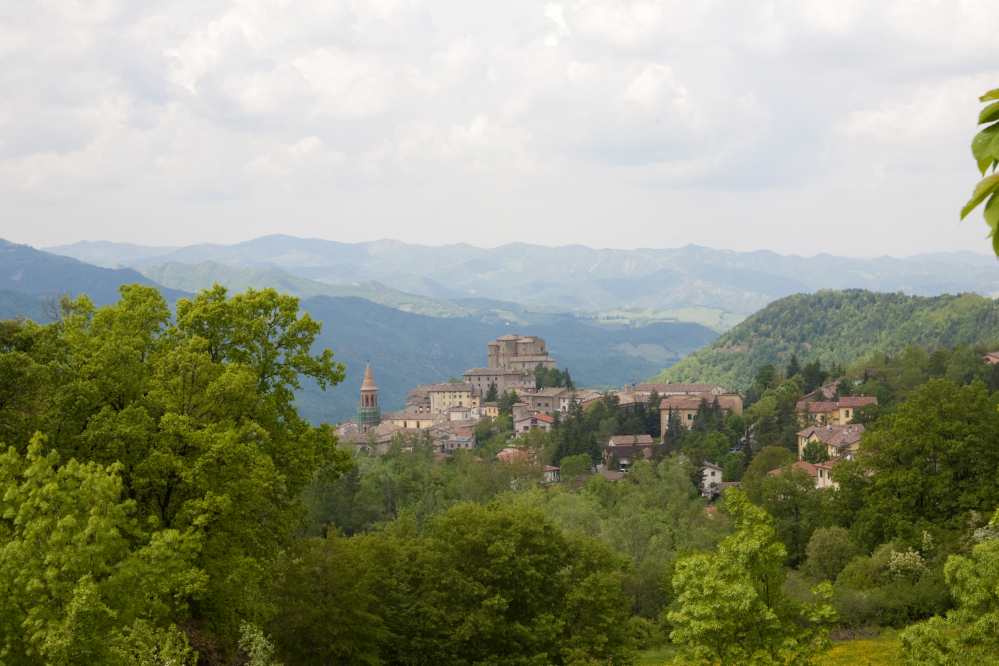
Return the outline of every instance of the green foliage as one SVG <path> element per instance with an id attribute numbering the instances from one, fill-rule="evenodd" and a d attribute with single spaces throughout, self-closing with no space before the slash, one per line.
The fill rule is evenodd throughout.
<path id="1" fill-rule="evenodd" d="M 953 555 L 948 560 L 944 570 L 947 583 L 959 606 L 947 614 L 946 619 L 936 616 L 926 622 L 910 627 L 900 635 L 907 666 L 968 666 L 997 663 L 996 656 L 999 652 L 999 540 L 991 539 L 974 546 L 971 558 Z M 993 519 L 993 526 L 999 521 L 999 512 Z"/>
<path id="2" fill-rule="evenodd" d="M 995 254 L 999 257 L 999 193 L 999 175 L 994 171 L 999 161 L 999 100 L 999 89 L 995 89 L 980 97 L 980 102 L 993 102 L 980 111 L 978 125 L 989 124 L 974 137 L 971 146 L 973 156 L 983 178 L 976 186 L 970 199 L 961 211 L 961 220 L 980 204 L 988 200 L 984 208 L 985 219 L 991 230 L 989 236 L 993 238 L 993 247 Z M 991 166 L 993 173 L 989 176 L 984 176 Z"/>
<path id="3" fill-rule="evenodd" d="M 807 569 L 811 575 L 821 580 L 835 581 L 839 574 L 854 556 L 856 548 L 847 530 L 838 526 L 817 529 L 813 532 L 806 549 L 807 559 Z"/>
<path id="4" fill-rule="evenodd" d="M 19 397 L 0 406 L 6 442 L 22 455 L 28 451 L 27 428 L 38 429 L 68 468 L 91 463 L 114 471 L 135 518 L 127 538 L 135 550 L 198 536 L 200 548 L 190 548 L 193 565 L 205 573 L 193 612 L 209 633 L 218 632 L 232 645 L 240 618 L 251 618 L 262 612 L 258 592 L 271 563 L 301 525 L 305 510 L 298 496 L 316 474 L 331 480 L 351 467 L 350 456 L 336 449 L 336 439 L 329 425 L 313 428 L 298 416 L 293 400 L 303 377 L 321 387 L 336 385 L 344 375 L 329 349 L 315 356 L 310 351 L 322 325 L 299 313 L 297 300 L 270 290 L 229 296 L 221 286 L 178 302 L 174 323 L 165 301 L 155 289 L 141 285 L 122 286 L 120 301 L 97 310 L 86 297 L 61 301 L 59 322 L 41 327 L 29 322 L 6 322 L 1 331 L 0 389 Z M 189 601 L 193 588 L 171 603 Z M 123 599 L 132 598 L 123 586 Z"/>
<path id="5" fill-rule="evenodd" d="M 773 524 L 778 540 L 786 547 L 788 564 L 797 567 L 804 563 L 806 555 L 806 549 L 814 531 L 823 523 L 823 490 L 816 488 L 814 479 L 804 469 L 794 469 L 788 464 L 779 474 L 767 474 L 762 481 L 762 507 L 773 517 Z"/>
<path id="6" fill-rule="evenodd" d="M 560 474 L 563 481 L 569 481 L 590 472 L 593 466 L 592 458 L 586 454 L 578 454 L 576 455 L 563 457 L 559 462 L 560 468 Z"/>
<path id="7" fill-rule="evenodd" d="M 999 329 L 999 308 L 994 300 L 969 293 L 931 297 L 913 297 L 897 294 L 852 290 L 841 291 L 823 290 L 813 294 L 797 294 L 773 302 L 706 347 L 693 353 L 651 381 L 712 382 L 735 389 L 747 389 L 753 384 L 757 371 L 768 364 L 784 365 L 793 353 L 804 359 L 820 359 L 833 364 L 846 364 L 875 351 L 892 354 L 899 352 L 910 344 L 929 349 L 954 346 L 960 343 L 975 345 L 991 342 Z"/>
<path id="8" fill-rule="evenodd" d="M 769 472 L 790 464 L 795 460 L 795 456 L 788 449 L 776 447 L 765 447 L 755 456 L 743 475 L 742 484 L 744 490 L 751 501 L 757 504 L 762 503 L 764 490 L 764 482 Z"/>
<path id="9" fill-rule="evenodd" d="M 201 594 L 206 587 L 206 575 L 194 565 L 204 539 L 194 529 L 166 529 L 144 534 L 133 500 L 123 499 L 122 465 L 116 463 L 107 468 L 95 463 L 61 462 L 58 452 L 46 450 L 46 437 L 37 434 L 22 457 L 12 446 L 0 459 L 0 544 L 0 653 L 5 664 L 57 663 L 62 664 L 111 663 L 116 654 L 132 650 L 184 654 L 184 645 L 169 624 L 186 616 L 186 600 Z M 111 634 L 119 637 L 111 644 L 106 640 Z"/>
<path id="10" fill-rule="evenodd" d="M 778 541 L 769 516 L 751 503 L 744 493 L 733 487 L 725 492 L 726 507 L 736 526 L 736 532 L 720 544 L 717 553 L 702 553 L 679 559 L 671 583 L 677 594 L 676 608 L 667 615 L 672 627 L 671 640 L 687 648 L 687 663 L 738 664 L 808 664 L 831 645 L 827 637 L 829 627 L 836 619 L 836 613 L 827 600 L 833 592 L 828 581 L 814 588 L 815 603 L 805 604 L 791 600 L 783 590 L 785 575 L 782 565 L 787 553 Z"/>
<path id="11" fill-rule="evenodd" d="M 494 382 L 490 382 L 487 392 L 483 401 L 486 402 L 497 402 L 499 398 L 498 393 L 497 384 Z"/>
<path id="12" fill-rule="evenodd" d="M 963 530 L 969 511 L 991 513 L 999 504 L 999 487 L 995 482 L 999 469 L 999 450 L 994 445 L 995 432 L 999 431 L 998 394 L 990 395 L 981 381 L 960 388 L 948 380 L 931 380 L 911 395 L 900 407 L 898 413 L 884 418 L 863 434 L 857 459 L 838 464 L 835 478 L 841 486 L 837 498 L 843 522 L 852 525 L 852 530 L 860 543 L 868 548 L 895 539 L 901 539 L 903 544 L 918 546 L 924 531 L 937 535 L 956 534 Z"/>
<path id="13" fill-rule="evenodd" d="M 828 449 L 827 445 L 820 441 L 814 440 L 807 443 L 804 448 L 802 454 L 802 459 L 814 464 L 824 462 L 829 460 Z"/>
<path id="14" fill-rule="evenodd" d="M 283 666 L 278 662 L 274 660 L 273 655 L 275 650 L 274 646 L 259 627 L 244 622 L 240 626 L 240 634 L 239 647 L 249 658 L 246 666 Z"/>

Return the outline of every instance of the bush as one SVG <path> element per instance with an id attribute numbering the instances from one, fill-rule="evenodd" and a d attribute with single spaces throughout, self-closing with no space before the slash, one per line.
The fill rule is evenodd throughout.
<path id="1" fill-rule="evenodd" d="M 848 531 L 840 527 L 832 527 L 815 530 L 806 548 L 807 560 L 807 569 L 810 575 L 821 580 L 827 579 L 834 581 L 851 560 L 855 552 L 855 548 Z"/>

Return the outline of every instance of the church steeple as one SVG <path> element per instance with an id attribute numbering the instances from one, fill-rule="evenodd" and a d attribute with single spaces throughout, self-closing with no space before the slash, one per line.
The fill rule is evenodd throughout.
<path id="1" fill-rule="evenodd" d="M 370 363 L 368 363 L 361 389 L 361 407 L 377 407 L 377 388 L 370 367 Z"/>
<path id="2" fill-rule="evenodd" d="M 359 432 L 367 432 L 371 428 L 377 427 L 380 423 L 380 409 L 378 405 L 377 387 L 374 380 L 369 363 L 368 363 L 360 391 L 361 399 L 357 409 L 357 427 Z"/>

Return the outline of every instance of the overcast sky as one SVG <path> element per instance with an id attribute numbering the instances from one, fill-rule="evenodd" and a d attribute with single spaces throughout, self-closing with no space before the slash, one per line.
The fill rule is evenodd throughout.
<path id="1" fill-rule="evenodd" d="M 424 1 L 14 0 L 0 5 L 0 237 L 40 246 L 101 239 L 159 245 L 236 242 L 275 232 L 348 241 L 390 238 L 431 245 L 459 242 L 491 247 L 513 241 L 625 248 L 699 245 L 740 250 L 771 249 L 784 254 L 900 255 L 939 250 L 989 251 L 980 212 L 960 224 L 957 215 L 979 177 L 969 151 L 982 92 L 999 86 L 999 0 L 590 1 L 551 3 L 522 0 L 428 0 Z"/>

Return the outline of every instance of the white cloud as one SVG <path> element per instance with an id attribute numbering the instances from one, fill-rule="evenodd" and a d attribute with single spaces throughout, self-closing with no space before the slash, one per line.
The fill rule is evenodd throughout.
<path id="1" fill-rule="evenodd" d="M 975 130 L 976 96 L 999 84 L 999 46 L 994 39 L 999 2 L 927 0 L 513 0 L 470 3 L 453 0 L 152 0 L 140 4 L 104 1 L 15 3 L 0 19 L 0 215 L 20 222 L 0 236 L 42 244 L 85 237 L 164 243 L 236 240 L 274 231 L 356 240 L 374 236 L 425 242 L 465 241 L 487 245 L 513 240 L 629 246 L 699 243 L 808 253 L 819 249 L 857 254 L 854 238 L 826 235 L 816 220 L 886 233 L 866 235 L 864 253 L 919 251 L 941 246 L 932 233 L 947 226 L 975 178 L 967 146 Z M 943 241 L 948 247 L 984 250 L 977 227 L 967 223 Z M 802 209 L 822 198 L 836 203 L 808 213 L 813 221 L 801 226 Z M 358 223 L 324 226 L 331 210 Z M 420 221 L 432 220 L 443 241 L 428 238 Z"/>

